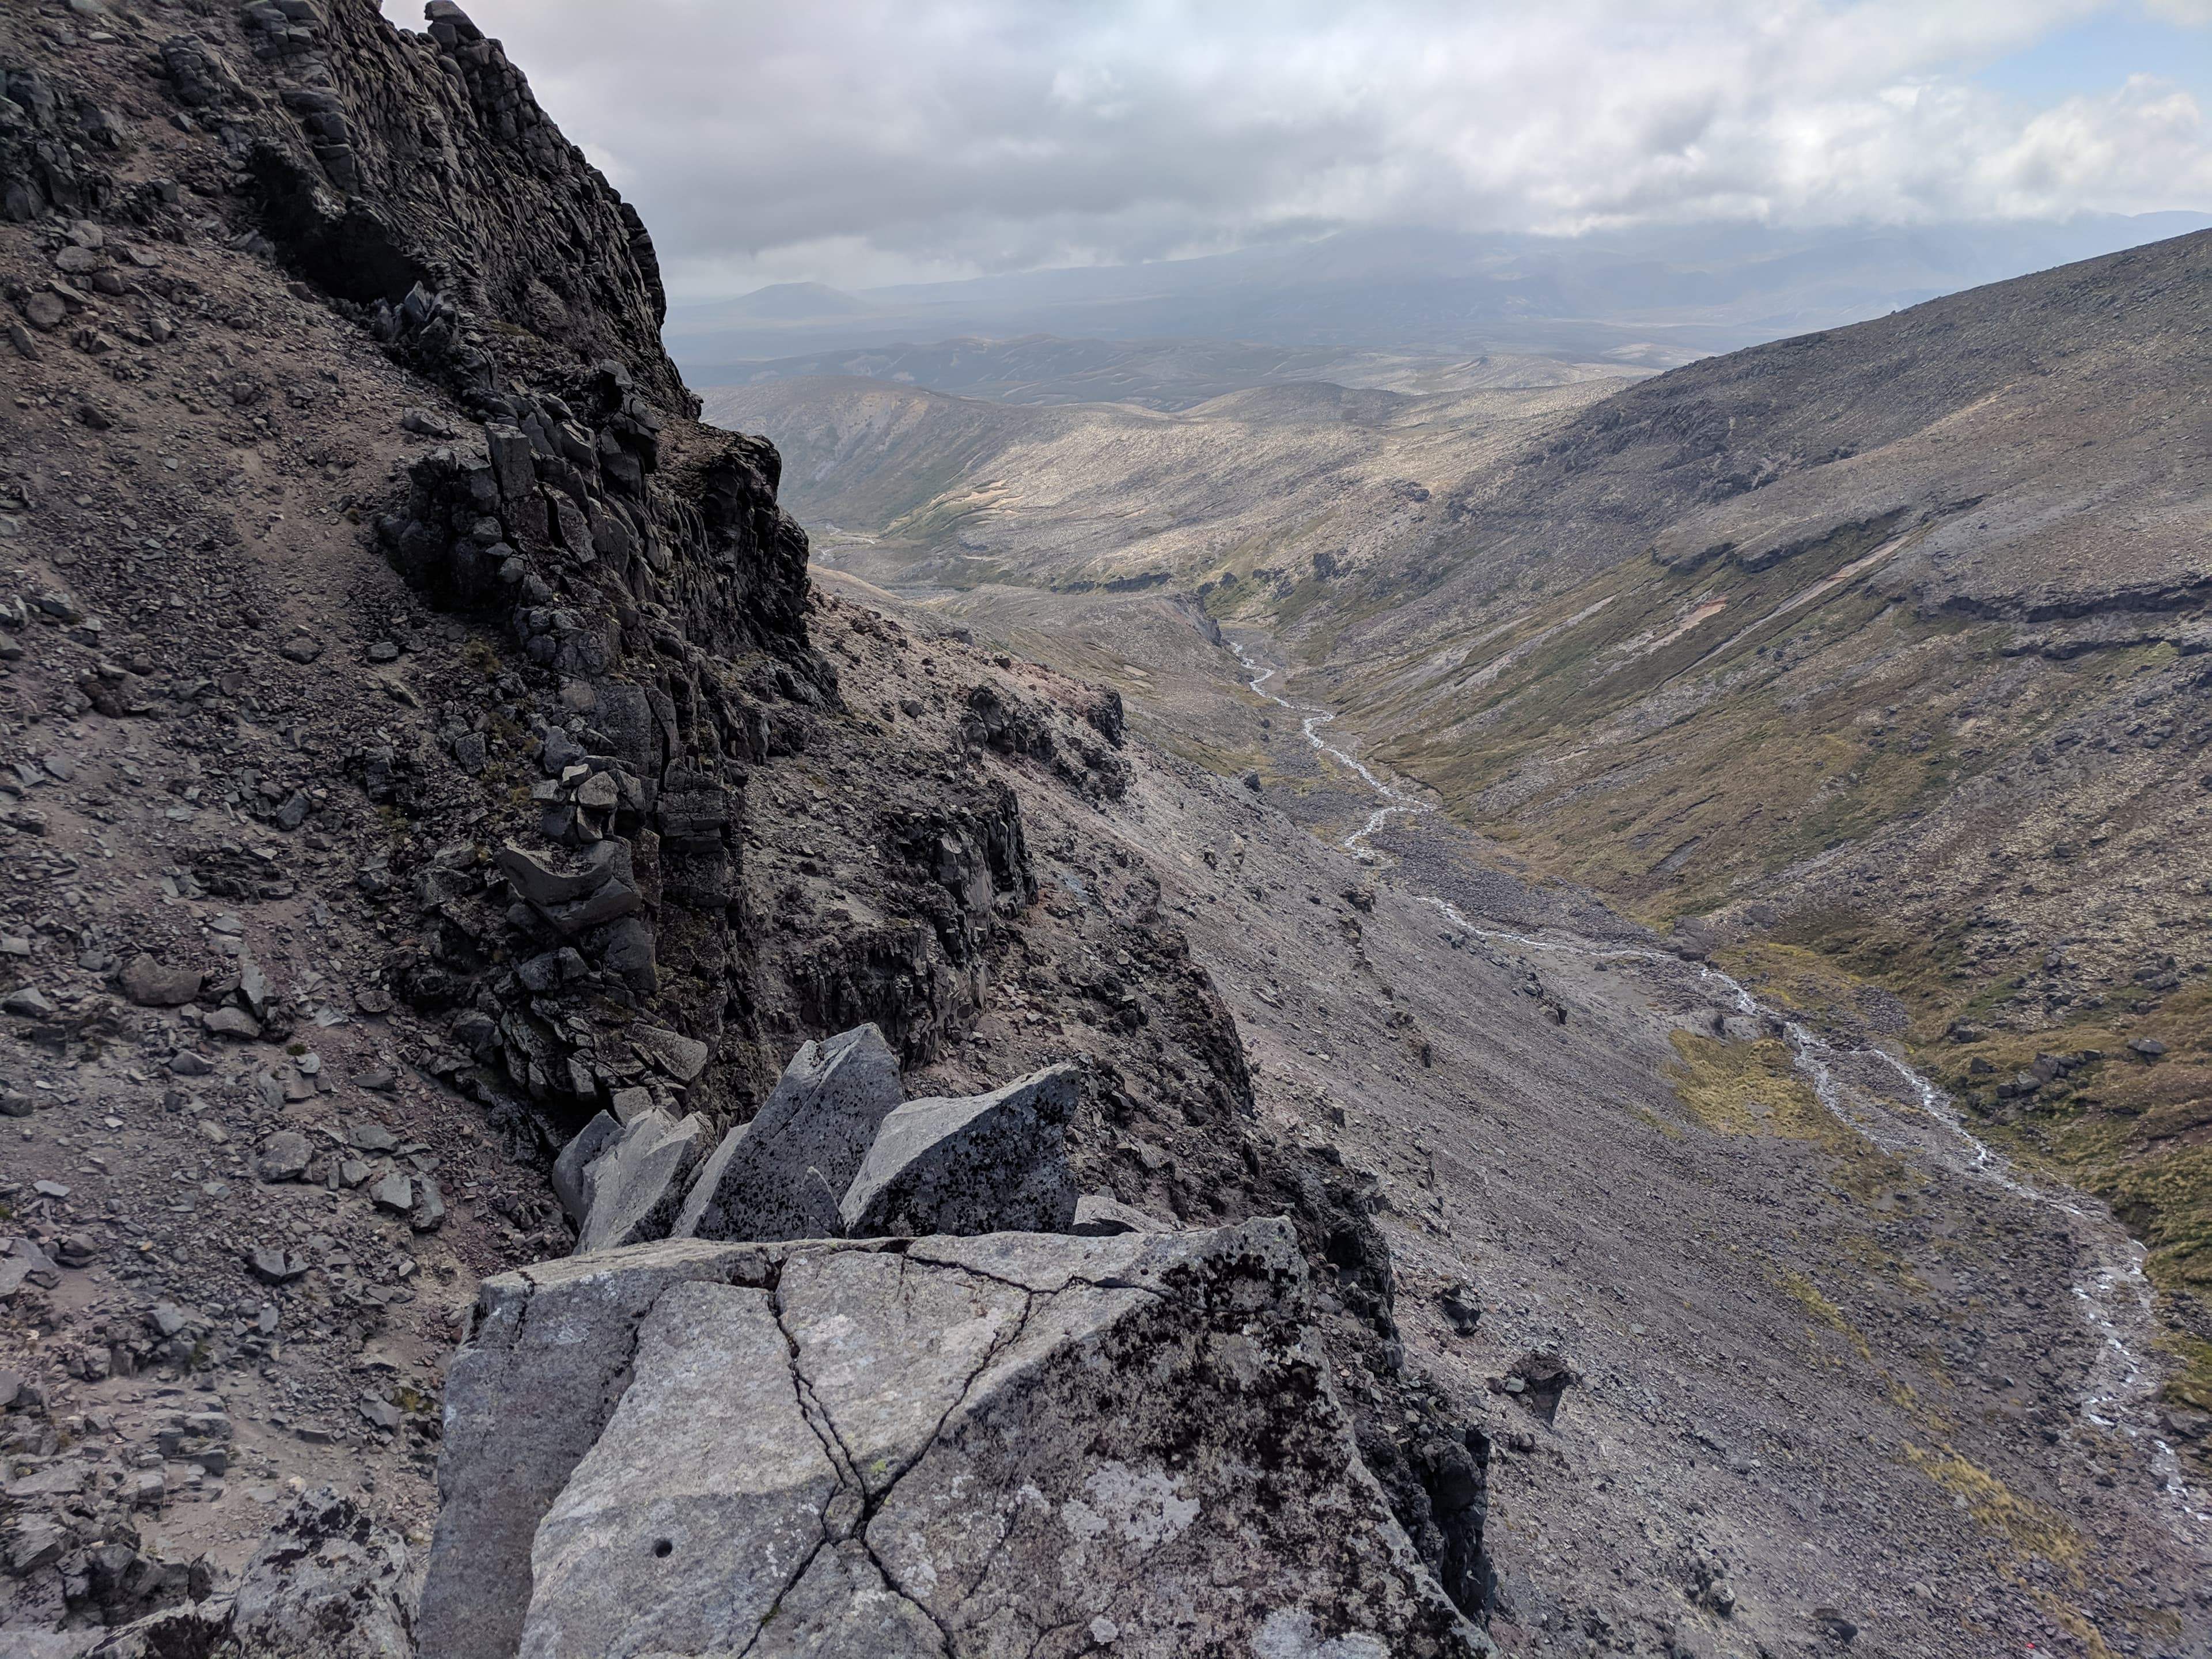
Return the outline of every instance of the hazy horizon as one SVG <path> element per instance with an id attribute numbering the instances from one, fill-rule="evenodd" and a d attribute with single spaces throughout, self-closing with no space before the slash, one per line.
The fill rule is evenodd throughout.
<path id="1" fill-rule="evenodd" d="M 1650 228 L 1555 239 L 1376 228 L 1341 231 L 1311 243 L 1138 265 L 1048 269 L 944 283 L 841 290 L 810 283 L 774 285 L 734 300 L 672 306 L 664 333 L 671 353 L 696 385 L 726 385 L 821 373 L 881 374 L 948 390 L 1088 382 L 1119 359 L 1074 343 L 1272 345 L 1312 365 L 1316 352 L 1407 351 L 1449 358 L 1503 351 L 1653 370 L 1779 337 L 1866 320 L 1951 293 L 2212 226 L 2212 215 L 2165 214 L 2130 216 L 2083 215 L 2066 222 L 1777 231 L 1760 228 Z M 1146 395 L 1173 399 L 1170 384 L 1218 385 L 1229 362 L 1254 362 L 1250 353 L 1206 351 Z M 994 343 L 994 363 L 976 362 L 973 342 Z M 1147 351 L 1148 377 L 1160 373 L 1159 352 Z M 1071 349 L 1038 350 L 1032 342 L 1067 343 Z"/>

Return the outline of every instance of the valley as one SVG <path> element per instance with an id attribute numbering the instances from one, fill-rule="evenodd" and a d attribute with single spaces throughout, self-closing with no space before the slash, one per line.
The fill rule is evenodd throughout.
<path id="1" fill-rule="evenodd" d="M 1200 442 L 1177 469 L 1115 468 L 1118 412 L 1062 406 L 917 476 L 896 445 L 877 465 L 942 517 L 851 500 L 817 559 L 1030 657 L 1068 662 L 1121 691 L 1136 728 L 1370 865 L 1378 884 L 1476 941 L 1544 963 L 1662 948 L 1712 975 L 1711 999 L 1766 1033 L 1736 1042 L 1680 1030 L 1650 1067 L 1707 1126 L 1936 1168 L 2100 1238 L 2065 1299 L 2111 1355 L 2094 1408 L 2172 1488 L 2175 1523 L 2201 1529 L 2212 1443 L 2212 868 L 2206 866 L 2204 531 L 2212 483 L 2202 395 L 2212 246 L 2191 237 L 1930 303 L 1887 319 L 1707 361 L 1614 392 L 1589 383 L 1482 405 L 1402 404 L 1356 438 L 1340 434 L 1352 394 L 1311 390 L 1270 489 Z M 855 441 L 848 400 L 791 382 L 738 405 L 804 459 Z M 1368 488 L 1332 517 L 1307 488 L 1358 450 L 1430 492 L 1412 511 Z M 1235 397 L 1182 410 L 1187 421 L 1231 417 Z M 1115 591 L 1112 571 L 1162 577 L 1143 591 Z M 2012 1261 L 2039 1228 L 2023 1214 Z M 1802 1104 L 1777 1111 L 1782 1079 Z"/>

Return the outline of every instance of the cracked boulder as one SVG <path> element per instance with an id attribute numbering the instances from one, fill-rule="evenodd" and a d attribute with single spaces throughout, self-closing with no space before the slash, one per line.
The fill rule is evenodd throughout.
<path id="1" fill-rule="evenodd" d="M 1492 1652 L 1422 1566 L 1358 1453 L 1309 1318 L 1302 1258 L 1286 1222 L 1265 1220 L 1202 1232 L 751 1243 L 672 1240 L 610 1256 L 568 1258 L 486 1280 L 473 1334 L 451 1366 L 439 1482 L 443 1500 L 416 1630 L 423 1653 L 563 1658 L 611 1653 L 890 1656 L 1224 1652 L 1379 1658 Z"/>
<path id="2" fill-rule="evenodd" d="M 845 1231 L 838 1205 L 866 1159 L 882 1125 L 903 1101 L 897 1058 L 872 1024 L 800 1048 L 752 1121 L 730 1130 L 695 1180 L 672 1236 L 714 1239 L 783 1240 L 841 1237 Z"/>
<path id="3" fill-rule="evenodd" d="M 638 1115 L 608 1140 L 581 1174 L 580 1197 L 584 1212 L 575 1251 L 583 1255 L 668 1237 L 680 1206 L 687 1179 L 705 1152 L 708 1127 L 705 1118 L 695 1113 L 678 1121 L 661 1111 L 651 1110 Z"/>
<path id="4" fill-rule="evenodd" d="M 988 1094 L 963 1098 L 931 1098 L 908 1102 L 888 1115 L 839 1206 L 847 1237 L 917 1237 L 937 1233 L 967 1236 L 1000 1231 L 1067 1232 L 1074 1224 L 1079 1195 L 1066 1153 L 1064 1130 L 1079 1094 L 1079 1073 L 1073 1065 L 1062 1064 L 1040 1070 Z"/>

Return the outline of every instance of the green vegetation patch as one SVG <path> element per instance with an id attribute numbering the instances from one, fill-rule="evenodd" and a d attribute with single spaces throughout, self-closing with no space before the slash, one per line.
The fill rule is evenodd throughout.
<path id="1" fill-rule="evenodd" d="M 2060 1031 L 1994 1033 L 1972 1045 L 1930 1047 L 1920 1055 L 1925 1068 L 1991 1121 L 1978 1127 L 1984 1137 L 2025 1164 L 2097 1195 L 2146 1247 L 2146 1273 L 2160 1290 L 2212 1293 L 2212 987 L 2198 986 L 2171 994 L 2155 1011 L 2142 1015 L 2093 1010 Z M 1996 1101 L 1996 1086 L 2024 1073 L 2040 1052 L 2077 1054 L 2093 1049 L 2106 1057 L 2050 1082 L 2019 1103 Z M 2139 1039 L 2163 1044 L 2163 1054 L 2146 1058 L 2128 1047 Z M 1978 1074 L 1970 1068 L 1978 1057 L 1992 1069 Z"/>

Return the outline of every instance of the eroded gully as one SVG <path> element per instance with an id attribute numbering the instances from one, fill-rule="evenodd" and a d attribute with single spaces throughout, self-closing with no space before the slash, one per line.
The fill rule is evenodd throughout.
<path id="1" fill-rule="evenodd" d="M 1408 891 L 1407 896 L 1437 910 L 1467 935 L 1523 950 L 1619 962 L 1628 958 L 1692 974 L 1717 1004 L 1768 1022 L 1785 1037 L 1798 1070 L 1827 1109 L 1887 1153 L 1922 1158 L 1965 1179 L 1994 1185 L 2020 1200 L 2063 1214 L 2082 1248 L 2083 1267 L 2071 1285 L 2078 1311 L 2100 1343 L 2078 1410 L 2084 1421 L 2143 1442 L 2161 1489 L 2178 1509 L 2171 1519 L 2212 1522 L 2205 1495 L 2190 1491 L 2175 1454 L 2156 1433 L 2148 1407 L 2158 1375 L 2143 1357 L 2154 1328 L 2152 1291 L 2142 1270 L 2143 1250 L 2101 1206 L 2067 1189 L 2041 1186 L 1972 1133 L 1948 1095 L 1901 1059 L 1880 1048 L 1838 1046 L 1784 1011 L 1760 1002 L 1745 985 L 1719 969 L 1653 947 L 1586 939 L 1557 931 L 1528 935 L 1475 921 L 1443 896 Z M 1437 809 L 1378 777 L 1366 764 L 1321 735 L 1337 712 L 1320 706 L 1293 702 L 1265 687 L 1279 671 L 1256 663 L 1241 645 L 1229 641 L 1254 693 L 1301 717 L 1301 733 L 1314 749 L 1358 776 L 1377 799 L 1364 823 L 1337 845 L 1370 864 L 1383 860 L 1368 842 L 1393 817 L 1421 817 Z"/>

